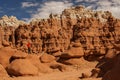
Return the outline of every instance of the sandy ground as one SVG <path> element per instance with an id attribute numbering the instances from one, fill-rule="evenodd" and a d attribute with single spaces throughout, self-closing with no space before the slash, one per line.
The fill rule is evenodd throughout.
<path id="1" fill-rule="evenodd" d="M 11 78 L 7 78 L 3 77 L 5 78 L 0 78 L 0 80 L 102 80 L 100 78 L 98 79 L 90 78 L 82 79 L 78 78 L 82 75 L 80 74 L 84 72 L 85 73 L 89 71 L 91 69 L 83 69 L 81 70 L 76 71 L 62 72 L 57 72 L 46 74 L 41 74 L 41 76 L 36 76 L 32 77 L 34 76 L 29 77 L 31 76 L 27 77 L 28 76 L 24 77 L 17 77 Z"/>

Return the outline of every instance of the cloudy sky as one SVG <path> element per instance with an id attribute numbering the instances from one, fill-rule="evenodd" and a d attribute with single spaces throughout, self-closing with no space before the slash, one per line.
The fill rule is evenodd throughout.
<path id="1" fill-rule="evenodd" d="M 112 12 L 114 16 L 120 18 L 120 0 L 0 0 L 0 17 L 2 17 L 4 15 L 12 16 L 12 15 L 17 17 L 19 19 L 28 21 L 29 20 L 33 18 L 47 18 L 50 13 L 54 13 L 57 14 L 61 13 L 64 9 L 69 7 L 79 5 L 83 5 L 89 8 L 91 8 L 95 10 L 107 10 Z"/>

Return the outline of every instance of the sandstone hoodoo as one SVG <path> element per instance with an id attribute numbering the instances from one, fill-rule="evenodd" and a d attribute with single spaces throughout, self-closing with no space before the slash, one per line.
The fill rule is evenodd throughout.
<path id="1" fill-rule="evenodd" d="M 7 68 L 7 72 L 12 76 L 20 76 L 33 75 L 37 75 L 38 74 L 38 70 L 37 67 L 35 67 L 29 60 L 21 59 L 17 59 L 19 60 L 14 60 L 13 62 L 9 64 Z"/>
<path id="2" fill-rule="evenodd" d="M 55 57 L 51 55 L 47 54 L 43 54 L 40 58 L 41 62 L 45 63 L 49 63 L 53 61 L 55 61 Z"/>
<path id="3" fill-rule="evenodd" d="M 119 75 L 119 65 L 120 41 L 120 19 L 115 18 L 109 11 L 94 11 L 86 8 L 82 6 L 76 6 L 78 7 L 74 7 L 67 9 L 66 9 L 62 12 L 63 13 L 58 15 L 54 14 L 50 14 L 49 18 L 47 19 L 37 19 L 33 20 L 29 23 L 28 24 L 24 22 L 19 20 L 15 17 L 11 16 L 12 17 L 4 16 L 0 19 L 0 68 L 2 72 L 0 72 L 0 76 L 2 76 L 1 73 L 3 73 L 3 76 L 8 76 L 8 74 L 11 76 L 38 76 L 49 73 L 53 74 L 58 72 L 59 73 L 61 72 L 66 74 L 68 74 L 64 72 L 71 72 L 71 71 L 80 73 L 78 78 L 76 79 L 83 78 L 89 78 L 93 77 L 99 80 L 99 78 L 103 77 L 103 80 L 120 80 Z"/>

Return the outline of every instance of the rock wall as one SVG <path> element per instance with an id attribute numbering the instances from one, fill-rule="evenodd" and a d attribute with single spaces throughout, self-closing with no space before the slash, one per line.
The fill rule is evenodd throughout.
<path id="1" fill-rule="evenodd" d="M 111 51 L 108 50 L 112 50 L 114 51 L 113 45 L 110 43 L 113 42 L 119 41 L 119 35 L 120 20 L 113 17 L 110 12 L 106 11 L 93 11 L 80 6 L 64 10 L 61 15 L 58 15 L 50 14 L 50 18 L 49 19 L 45 19 L 35 20 L 31 22 L 30 23 L 29 25 L 23 24 L 25 25 L 20 25 L 16 28 L 13 27 L 15 26 L 9 27 L 9 26 L 2 29 L 0 30 L 3 30 L 3 33 L 1 32 L 2 33 L 0 39 L 2 39 L 0 43 L 1 44 L 4 46 L 10 46 L 10 45 L 17 48 L 18 49 L 23 51 L 24 52 L 28 52 L 28 48 L 27 44 L 30 43 L 31 47 L 29 48 L 31 48 L 30 52 L 33 53 L 37 53 L 46 52 L 52 54 L 58 52 L 64 52 L 75 46 L 79 45 L 83 48 L 84 52 L 84 57 L 91 60 L 95 55 L 95 57 L 99 57 L 103 55 L 105 55 Z"/>

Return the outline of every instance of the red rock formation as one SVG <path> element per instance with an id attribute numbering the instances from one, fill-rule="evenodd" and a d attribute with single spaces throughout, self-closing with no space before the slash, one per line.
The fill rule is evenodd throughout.
<path id="1" fill-rule="evenodd" d="M 38 68 L 33 65 L 32 64 L 29 60 L 23 59 L 16 59 L 18 60 L 14 60 L 7 68 L 7 71 L 10 75 L 15 76 L 20 76 L 33 75 L 37 75 L 38 73 Z"/>
<path id="2" fill-rule="evenodd" d="M 15 50 L 10 48 L 10 47 L 6 48 L 1 48 L 0 51 L 0 56 L 1 54 L 0 59 L 0 64 L 5 68 L 9 65 L 11 56 L 15 53 Z"/>
<path id="3" fill-rule="evenodd" d="M 9 77 L 4 67 L 0 64 L 0 77 Z"/>
<path id="4" fill-rule="evenodd" d="M 40 58 L 41 62 L 44 63 L 51 63 L 49 62 L 55 61 L 55 57 L 51 55 L 44 53 Z"/>
<path id="5" fill-rule="evenodd" d="M 87 60 L 91 60 L 89 61 L 96 60 L 100 61 L 103 57 L 106 59 L 111 59 L 116 56 L 119 52 L 119 47 L 115 47 L 114 43 L 120 41 L 120 34 L 119 30 L 120 26 L 120 20 L 113 17 L 111 13 L 107 11 L 93 11 L 80 6 L 72 8 L 66 9 L 59 15 L 50 14 L 50 18 L 46 19 L 37 19 L 31 22 L 27 25 L 28 24 L 22 24 L 17 27 L 17 28 L 13 25 L 9 25 L 5 26 L 1 25 L 0 28 L 0 46 L 1 52 L 4 47 L 10 47 L 18 49 L 16 50 L 21 50 L 22 52 L 39 54 L 40 53 L 48 53 L 48 55 L 39 56 L 38 57 L 29 55 L 24 55 L 14 54 L 10 52 L 10 55 L 4 54 L 3 55 L 7 58 L 5 59 L 4 60 L 2 56 L 0 56 L 0 63 L 5 67 L 6 67 L 10 64 L 9 60 L 12 58 L 17 59 L 25 58 L 29 59 L 32 65 L 37 66 L 37 67 L 42 73 L 51 71 L 50 67 L 45 67 L 48 69 L 42 71 L 42 68 L 46 66 L 41 63 L 41 62 L 46 63 L 44 64 L 49 63 L 55 60 L 65 63 L 73 64 L 77 64 L 82 56 L 83 57 Z M 60 67 L 60 70 L 62 66 L 57 64 L 57 67 L 55 63 L 55 65 L 52 65 L 52 68 Z M 2 55 L 2 51 L 0 54 Z M 42 65 L 42 67 L 38 66 Z M 106 74 L 107 70 L 105 70 Z M 75 59 L 78 58 L 80 58 L 79 59 Z M 118 50 L 115 49 L 117 48 Z M 61 60 L 64 59 L 66 60 Z M 12 62 L 15 60 L 11 61 Z M 21 75 L 23 74 L 18 74 Z"/>
<path id="6" fill-rule="evenodd" d="M 106 11 L 102 12 L 103 11 L 96 11 L 96 12 L 85 8 L 81 6 L 78 6 L 78 7 L 67 9 L 65 9 L 61 15 L 58 15 L 50 14 L 50 18 L 49 19 L 45 19 L 37 20 L 32 22 L 31 21 L 29 25 L 19 25 L 17 29 L 14 29 L 14 27 L 9 27 L 1 28 L 1 33 L 2 31 L 5 32 L 1 34 L 0 43 L 1 44 L 4 46 L 14 46 L 18 49 L 24 52 L 28 52 L 28 49 L 27 44 L 30 43 L 31 45 L 30 52 L 33 53 L 39 53 L 44 52 L 52 54 L 59 52 L 66 52 L 64 51 L 69 50 L 69 46 L 70 48 L 72 44 L 74 46 L 79 46 L 79 43 L 83 50 L 85 55 L 84 56 L 90 59 L 93 55 L 98 57 L 106 54 L 109 53 L 109 49 L 110 49 L 113 47 L 110 42 L 111 41 L 115 41 L 119 40 L 119 34 L 120 20 L 113 18 L 110 12 Z M 82 54 L 83 56 L 83 52 L 81 52 Z"/>

